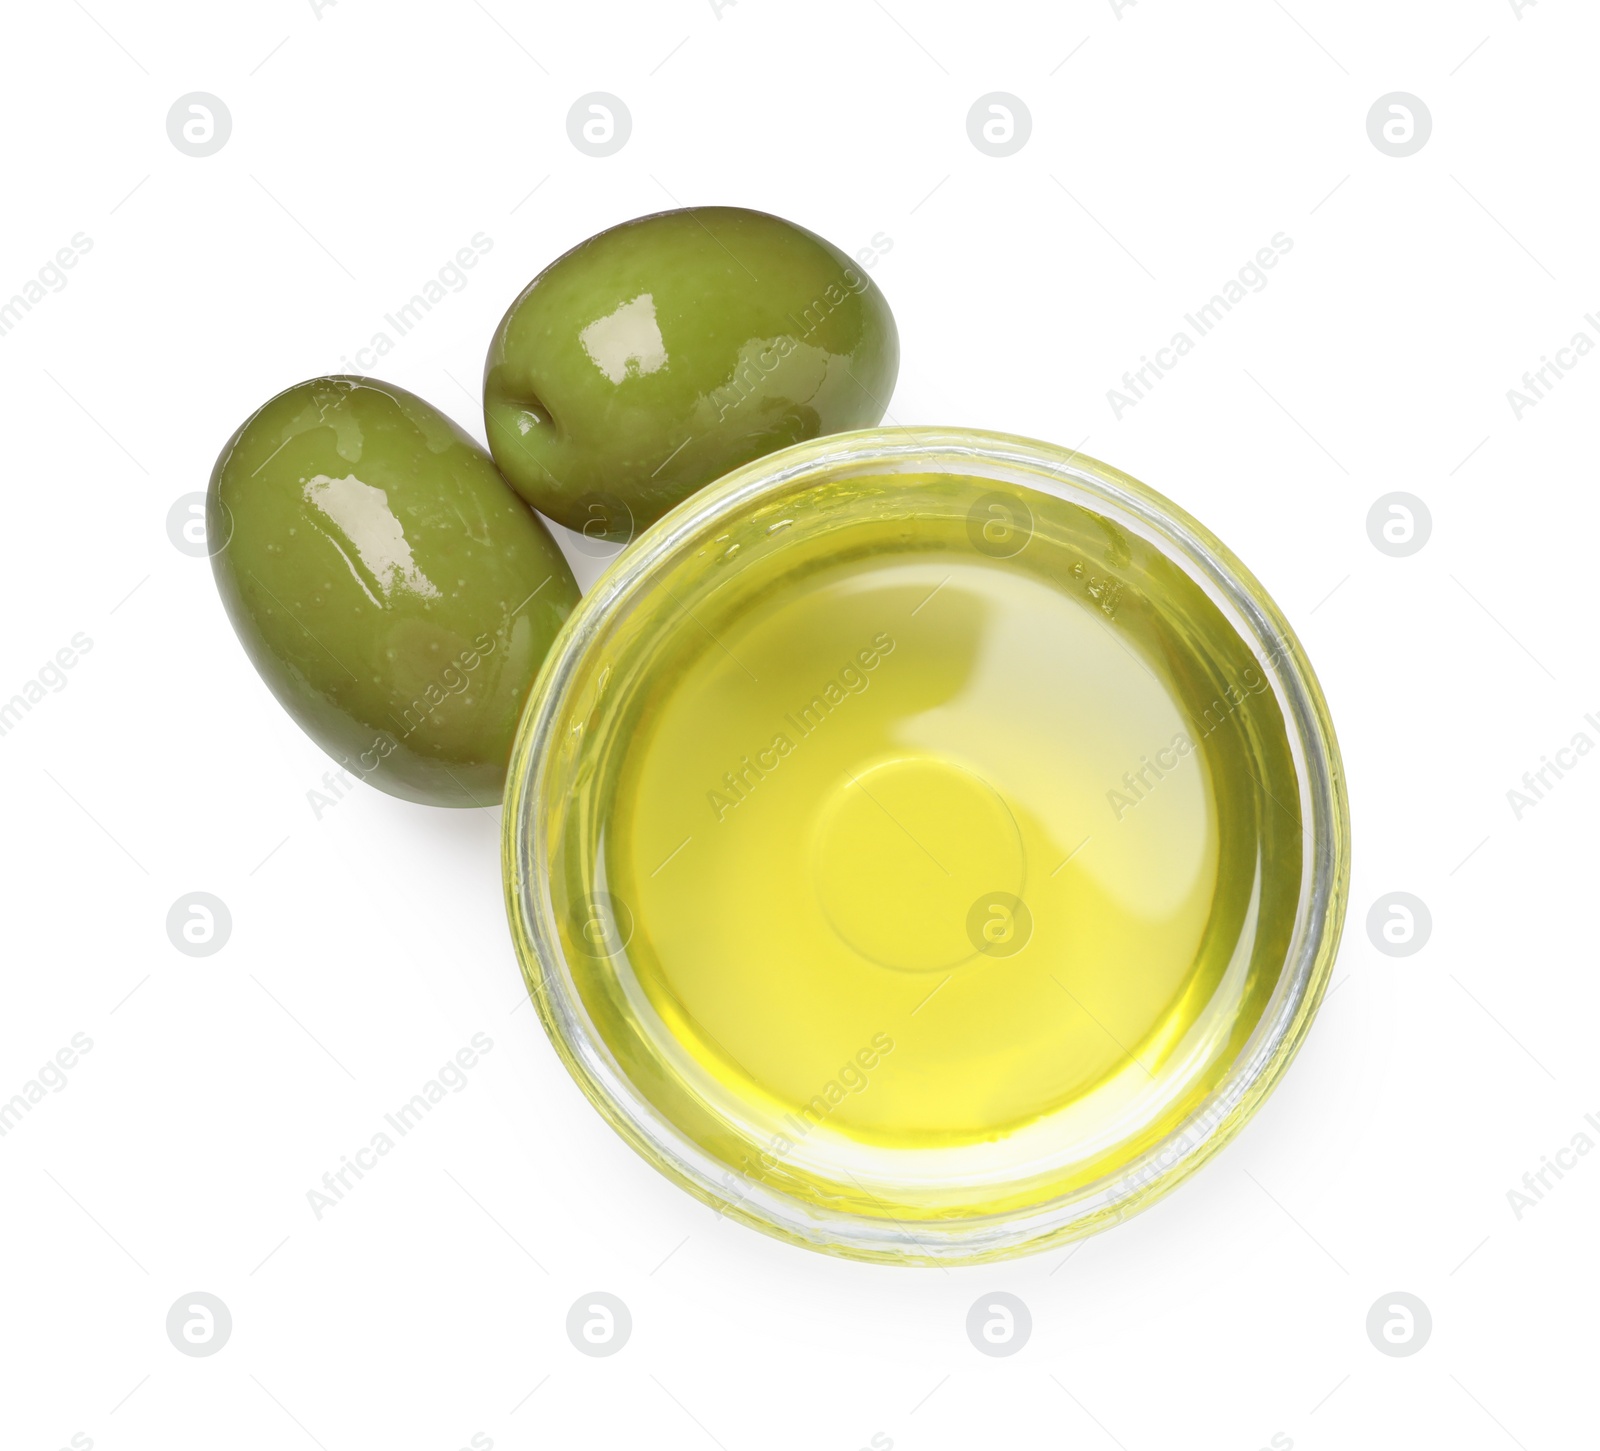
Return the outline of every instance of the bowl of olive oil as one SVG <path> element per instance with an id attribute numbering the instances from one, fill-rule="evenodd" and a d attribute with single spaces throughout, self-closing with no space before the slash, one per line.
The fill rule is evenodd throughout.
<path id="1" fill-rule="evenodd" d="M 546 1030 L 578 1084 L 615 1129 L 658 1169 L 724 1213 L 795 1243 L 843 1256 L 898 1263 L 971 1263 L 1035 1250 L 1118 1222 L 1172 1188 L 1230 1140 L 1274 1085 L 1306 1033 L 1330 975 L 1348 893 L 1348 810 L 1337 746 L 1320 688 L 1289 627 L 1255 579 L 1209 532 L 1170 502 L 1115 469 L 1051 444 L 962 429 L 880 429 L 823 438 L 761 458 L 687 500 L 620 553 L 570 618 L 528 702 L 510 766 L 503 832 L 508 911 L 520 964 Z"/>

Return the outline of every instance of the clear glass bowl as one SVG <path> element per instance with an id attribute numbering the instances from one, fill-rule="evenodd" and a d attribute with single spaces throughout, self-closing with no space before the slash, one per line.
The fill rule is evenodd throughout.
<path id="1" fill-rule="evenodd" d="M 970 430 L 896 428 L 830 436 L 758 459 L 691 497 L 622 551 L 576 609 L 556 643 L 526 707 L 510 764 L 503 822 L 503 859 L 510 925 L 528 988 L 551 1040 L 578 1084 L 610 1124 L 658 1170 L 728 1216 L 802 1246 L 854 1258 L 897 1263 L 976 1263 L 1036 1250 L 1116 1223 L 1175 1187 L 1232 1138 L 1273 1088 L 1309 1028 L 1331 972 L 1347 900 L 1349 814 L 1337 746 L 1320 688 L 1281 614 L 1254 578 L 1215 537 L 1171 502 L 1118 471 L 1072 451 L 1022 438 Z M 897 503 L 913 513 L 941 479 L 1046 496 L 1082 510 L 1182 574 L 1215 607 L 1254 662 L 1278 709 L 1300 799 L 1276 803 L 1298 819 L 1304 839 L 1292 880 L 1278 884 L 1294 910 L 1262 981 L 1262 1006 L 1250 1029 L 1214 1037 L 1218 1054 L 1178 1120 L 1125 1123 L 1124 1153 L 1085 1160 L 1108 1168 L 1043 1198 L 1019 1166 L 1015 1185 L 990 1176 L 979 1193 L 964 1181 L 976 1157 L 931 1157 L 901 1201 L 887 1178 L 855 1195 L 796 1192 L 793 1180 L 751 1170 L 737 1150 L 755 1132 L 715 1093 L 694 1104 L 699 1131 L 685 1133 L 683 1107 L 664 1112 L 659 1081 L 623 1066 L 590 1012 L 583 992 L 596 968 L 594 951 L 576 951 L 566 899 L 574 840 L 595 859 L 603 854 L 603 823 L 576 820 L 596 771 L 595 751 L 626 752 L 627 736 L 595 746 L 597 703 L 611 680 L 610 660 L 640 608 L 692 561 L 716 554 L 721 569 L 751 567 L 728 561 L 726 542 L 735 523 L 772 516 L 771 505 L 860 479 L 888 486 Z M 608 970 L 627 978 L 627 929 L 613 921 L 600 927 Z"/>

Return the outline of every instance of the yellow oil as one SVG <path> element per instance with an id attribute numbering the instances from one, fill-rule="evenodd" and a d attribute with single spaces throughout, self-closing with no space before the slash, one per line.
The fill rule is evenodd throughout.
<path id="1" fill-rule="evenodd" d="M 1117 1169 L 1195 1111 L 1254 1025 L 1275 985 L 1300 880 L 1299 783 L 1264 667 L 1202 591 L 1134 534 L 1040 492 L 999 491 L 977 479 L 916 480 L 917 504 L 903 504 L 907 480 L 855 480 L 770 505 L 709 541 L 631 611 L 595 680 L 571 814 L 555 877 L 587 1008 L 614 1057 L 667 1118 L 740 1175 L 819 1202 L 905 1220 L 1033 1206 Z"/>

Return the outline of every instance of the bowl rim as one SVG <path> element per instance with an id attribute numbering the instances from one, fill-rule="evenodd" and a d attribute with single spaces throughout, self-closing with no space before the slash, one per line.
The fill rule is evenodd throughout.
<path id="1" fill-rule="evenodd" d="M 685 500 L 623 547 L 581 599 L 554 642 L 525 705 L 509 760 L 501 833 L 503 877 L 509 925 L 526 986 L 557 1054 L 600 1115 L 650 1164 L 718 1212 L 789 1242 L 849 1258 L 899 1264 L 974 1264 L 1034 1252 L 1120 1222 L 1170 1192 L 1231 1141 L 1273 1089 L 1300 1047 L 1326 990 L 1343 928 L 1350 870 L 1349 809 L 1343 767 L 1326 700 L 1293 631 L 1261 584 L 1218 538 L 1175 503 L 1132 477 L 1077 450 L 1004 433 L 962 427 L 896 427 L 831 435 L 780 450 L 743 465 Z M 1218 602 L 1272 681 L 1302 771 L 1302 828 L 1309 840 L 1287 965 L 1254 1033 L 1200 1107 L 1118 1173 L 1031 1209 L 907 1224 L 802 1202 L 736 1171 L 668 1123 L 616 1068 L 563 979 L 569 974 L 550 898 L 548 845 L 541 834 L 551 741 L 575 673 L 618 609 L 715 523 L 797 483 L 880 469 L 890 472 L 958 472 L 1040 489 L 1129 522 Z"/>

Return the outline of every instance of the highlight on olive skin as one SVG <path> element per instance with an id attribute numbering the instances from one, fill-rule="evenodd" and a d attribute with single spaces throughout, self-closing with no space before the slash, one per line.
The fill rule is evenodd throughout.
<path id="1" fill-rule="evenodd" d="M 438 409 L 404 389 L 372 379 L 334 376 L 310 379 L 275 396 L 241 425 L 217 457 L 206 500 L 214 576 L 230 621 L 261 677 L 290 716 L 350 775 L 404 799 L 443 806 L 482 806 L 499 802 L 514 732 L 534 677 L 579 594 L 570 569 L 543 522 L 507 485 L 482 447 Z"/>
<path id="2" fill-rule="evenodd" d="M 899 337 L 888 303 L 863 266 L 813 232 L 766 213 L 730 207 L 695 207 L 642 217 L 604 231 L 565 254 L 534 278 L 505 314 L 487 351 L 483 406 L 489 446 L 508 482 L 543 514 L 593 538 L 623 540 L 720 475 L 774 450 L 821 435 L 875 426 L 883 416 L 898 373 Z"/>

